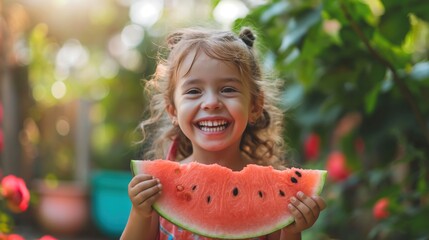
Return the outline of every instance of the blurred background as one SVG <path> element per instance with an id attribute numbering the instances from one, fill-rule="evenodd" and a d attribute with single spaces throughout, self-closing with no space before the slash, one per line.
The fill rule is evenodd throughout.
<path id="1" fill-rule="evenodd" d="M 304 233 L 303 239 L 429 239 L 429 160 L 429 3 L 424 0 L 211 0 L 0 0 L 0 178 L 12 174 L 24 179 L 31 194 L 29 210 L 19 214 L 0 209 L 0 233 L 8 234 L 15 233 L 27 239 L 36 239 L 48 234 L 59 239 L 117 239 L 126 223 L 130 207 L 126 186 L 131 177 L 128 163 L 140 153 L 138 124 L 142 119 L 147 100 L 143 92 L 144 80 L 153 75 L 159 51 L 163 52 L 165 35 L 179 27 L 200 26 L 238 31 L 244 26 L 251 26 L 257 34 L 257 44 L 264 67 L 283 81 L 281 104 L 286 112 L 285 124 L 287 128 L 284 136 L 288 144 L 290 164 L 306 168 L 328 169 L 329 173 L 323 195 L 329 205 L 315 225 Z"/>

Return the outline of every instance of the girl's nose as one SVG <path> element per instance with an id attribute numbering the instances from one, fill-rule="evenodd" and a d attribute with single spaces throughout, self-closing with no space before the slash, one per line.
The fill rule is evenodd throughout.
<path id="1" fill-rule="evenodd" d="M 222 103 L 217 95 L 212 93 L 208 93 L 203 100 L 202 104 L 201 105 L 202 109 L 206 110 L 210 110 L 219 109 L 222 107 Z"/>

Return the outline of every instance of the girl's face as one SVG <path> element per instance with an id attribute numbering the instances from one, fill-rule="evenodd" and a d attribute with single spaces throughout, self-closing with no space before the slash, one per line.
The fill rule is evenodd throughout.
<path id="1" fill-rule="evenodd" d="M 182 131 L 190 140 L 192 144 L 194 152 L 199 150 L 215 152 L 230 149 L 239 148 L 242 135 L 247 125 L 249 119 L 255 112 L 251 105 L 251 99 L 249 89 L 243 85 L 240 73 L 237 67 L 227 63 L 211 58 L 202 52 L 198 52 L 194 61 L 194 53 L 189 54 L 185 59 L 178 70 L 178 77 L 174 94 L 174 106 L 168 107 L 168 111 L 171 116 L 176 118 Z"/>

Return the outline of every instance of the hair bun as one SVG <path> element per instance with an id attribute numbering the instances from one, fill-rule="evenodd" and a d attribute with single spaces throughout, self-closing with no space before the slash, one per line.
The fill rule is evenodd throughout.
<path id="1" fill-rule="evenodd" d="M 250 48 L 252 48 L 255 40 L 256 38 L 251 29 L 249 28 L 246 28 L 242 29 L 239 35 L 240 39 Z"/>

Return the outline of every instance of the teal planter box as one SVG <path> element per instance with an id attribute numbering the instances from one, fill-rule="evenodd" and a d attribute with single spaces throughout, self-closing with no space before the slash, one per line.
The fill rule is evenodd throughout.
<path id="1" fill-rule="evenodd" d="M 131 210 L 131 203 L 128 194 L 128 185 L 132 177 L 130 172 L 102 171 L 94 173 L 91 179 L 91 209 L 93 221 L 102 233 L 112 238 L 118 238 L 121 234 L 127 222 L 130 210 Z"/>

